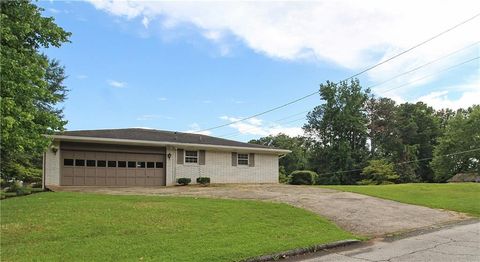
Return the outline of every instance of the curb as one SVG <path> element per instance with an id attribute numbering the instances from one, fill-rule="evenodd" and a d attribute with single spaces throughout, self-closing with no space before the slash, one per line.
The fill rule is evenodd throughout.
<path id="1" fill-rule="evenodd" d="M 348 240 L 343 240 L 325 244 L 315 245 L 303 248 L 299 248 L 272 254 L 254 257 L 243 260 L 240 261 L 245 262 L 259 262 L 274 261 L 287 258 L 288 257 L 296 256 L 320 251 L 333 248 L 342 247 L 354 244 L 361 242 L 360 240 L 352 239 L 346 239 Z"/>

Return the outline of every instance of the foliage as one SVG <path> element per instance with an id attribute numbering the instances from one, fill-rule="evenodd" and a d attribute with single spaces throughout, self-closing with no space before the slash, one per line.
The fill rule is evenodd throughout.
<path id="1" fill-rule="evenodd" d="M 43 49 L 51 47 L 59 47 L 62 43 L 67 42 L 70 34 L 55 24 L 53 18 L 41 17 L 42 9 L 27 1 L 0 1 L 0 25 L 1 53 L 0 60 L 1 68 L 0 87 L 0 118 L 2 143 L 1 148 L 2 161 L 0 170 L 2 177 L 9 180 L 13 178 L 34 181 L 38 180 L 38 172 L 33 169 L 38 165 L 41 154 L 50 142 L 44 135 L 63 129 L 66 122 L 62 119 L 62 111 L 56 106 L 65 99 L 66 88 L 62 83 L 65 78 L 64 70 L 56 60 L 50 60 L 39 52 Z"/>
<path id="2" fill-rule="evenodd" d="M 361 184 L 375 184 L 380 185 L 378 184 L 395 183 L 400 177 L 395 173 L 393 164 L 388 162 L 384 160 L 369 160 L 369 165 L 363 168 L 362 174 L 365 178 Z"/>
<path id="3" fill-rule="evenodd" d="M 202 185 L 206 185 L 210 184 L 210 178 L 208 177 L 198 177 L 196 180 L 197 183 Z"/>
<path id="4" fill-rule="evenodd" d="M 173 261 L 240 261 L 250 257 L 273 253 L 318 244 L 354 238 L 351 234 L 340 229 L 332 223 L 314 213 L 285 204 L 246 200 L 229 200 L 186 197 L 119 196 L 80 193 L 48 192 L 17 198 L 2 200 L 0 213 L 2 222 L 1 237 L 2 261 L 78 261 Z M 101 247 L 101 252 L 85 252 Z"/>
<path id="5" fill-rule="evenodd" d="M 427 184 L 418 183 L 414 184 L 379 185 L 365 186 L 323 186 L 332 189 L 346 191 L 363 194 L 397 201 L 405 203 L 418 205 L 467 213 L 475 216 L 480 217 L 480 189 L 480 183 L 465 183 L 443 184 L 435 184 L 431 183 Z"/>
<path id="6" fill-rule="evenodd" d="M 286 175 L 285 168 L 282 166 L 280 166 L 279 169 L 279 182 L 284 184 L 288 184 L 290 181 L 290 177 Z"/>
<path id="7" fill-rule="evenodd" d="M 329 178 L 330 182 L 337 182 L 343 184 L 352 184 L 356 182 L 360 172 L 340 173 L 333 173 L 340 170 L 348 170 L 357 169 L 363 167 L 368 155 L 367 140 L 368 136 L 367 129 L 368 120 L 366 103 L 368 99 L 369 90 L 363 91 L 359 82 L 356 78 L 350 82 L 345 81 L 338 84 L 327 81 L 327 84 L 320 84 L 320 96 L 325 102 L 313 109 L 307 116 L 308 123 L 303 127 L 314 142 L 313 153 L 310 160 L 313 169 L 319 173 L 332 173 Z"/>
<path id="8" fill-rule="evenodd" d="M 307 170 L 299 170 L 292 172 L 290 175 L 290 184 L 297 185 L 312 185 L 314 184 L 316 180 L 318 175 L 315 172 Z"/>
<path id="9" fill-rule="evenodd" d="M 271 136 L 263 137 L 259 139 L 249 141 L 249 143 L 258 144 L 273 147 L 291 150 L 292 152 L 287 154 L 279 159 L 279 168 L 283 168 L 285 174 L 289 174 L 296 170 L 302 170 L 306 168 L 308 163 L 309 147 L 310 142 L 306 138 L 298 136 L 299 137 L 291 137 L 287 135 L 281 133 L 275 136 Z"/>
<path id="10" fill-rule="evenodd" d="M 448 120 L 443 136 L 439 138 L 439 143 L 434 152 L 434 157 L 432 162 L 432 166 L 435 171 L 435 181 L 440 182 L 444 182 L 458 173 L 475 173 L 480 174 L 480 151 L 476 151 L 466 152 L 462 154 L 452 154 L 452 153 L 472 150 L 480 148 L 480 105 L 476 105 L 466 110 L 458 110 L 455 115 Z"/>
<path id="11" fill-rule="evenodd" d="M 191 183 L 191 179 L 189 178 L 178 178 L 177 181 L 178 184 L 184 186 L 185 186 Z"/>

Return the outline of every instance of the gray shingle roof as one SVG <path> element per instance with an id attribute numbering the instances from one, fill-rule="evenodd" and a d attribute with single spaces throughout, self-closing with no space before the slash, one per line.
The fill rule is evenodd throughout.
<path id="1" fill-rule="evenodd" d="M 134 128 L 127 128 L 123 129 L 113 129 L 91 130 L 64 131 L 56 134 L 61 135 L 83 137 L 108 138 L 115 139 L 141 140 L 148 141 L 165 142 L 180 143 L 195 144 L 216 145 L 223 146 L 244 147 L 253 148 L 276 149 L 275 148 L 254 144 L 246 143 L 209 136 L 206 135 L 187 133 L 151 129 Z"/>

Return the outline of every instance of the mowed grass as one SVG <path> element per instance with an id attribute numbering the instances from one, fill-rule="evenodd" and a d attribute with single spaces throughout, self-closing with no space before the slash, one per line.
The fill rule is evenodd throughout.
<path id="1" fill-rule="evenodd" d="M 210 199 L 200 198 L 144 196 L 120 196 L 74 193 L 56 193 L 52 192 L 1 200 L 1 261 L 177 261 L 231 261 L 322 243 L 354 238 L 351 234 L 340 229 L 325 219 L 305 210 L 282 204 L 252 201 Z"/>
<path id="2" fill-rule="evenodd" d="M 397 201 L 400 202 L 418 205 L 467 213 L 480 218 L 480 184 L 476 183 L 462 183 L 440 184 L 416 183 L 414 184 L 377 185 L 357 186 L 323 186 L 327 188 L 358 193 Z"/>

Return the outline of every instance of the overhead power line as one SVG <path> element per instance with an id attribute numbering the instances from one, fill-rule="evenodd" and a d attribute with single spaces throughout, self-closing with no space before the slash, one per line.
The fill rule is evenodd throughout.
<path id="1" fill-rule="evenodd" d="M 445 157 L 457 155 L 474 152 L 479 151 L 480 151 L 480 148 L 476 148 L 474 149 L 462 151 L 459 151 L 443 155 L 439 155 L 442 157 Z M 351 169 L 349 170 L 345 170 L 341 171 L 324 173 L 320 173 L 319 175 L 330 175 L 335 174 L 346 173 L 362 171 L 364 169 Z M 428 158 L 424 158 L 415 160 L 399 162 L 393 164 L 395 165 L 400 165 L 418 162 L 421 162 L 434 159 L 432 158 L 434 157 L 430 157 Z"/>
<path id="2" fill-rule="evenodd" d="M 405 50 L 387 59 L 382 61 L 359 72 L 349 77 L 337 82 L 337 84 L 343 82 L 361 75 L 377 67 L 386 63 L 427 43 L 455 29 L 475 19 L 480 16 L 480 13 L 477 14 L 433 36 Z M 196 132 L 201 132 L 208 131 L 228 126 L 232 124 L 238 123 L 272 112 L 285 107 L 303 100 L 312 96 L 316 95 L 320 91 L 316 91 L 286 103 L 267 110 L 244 118 L 228 123 L 204 129 L 198 131 Z"/>
<path id="3" fill-rule="evenodd" d="M 291 118 L 295 116 L 309 112 L 309 110 L 305 110 L 307 111 L 304 111 L 294 114 L 278 119 L 272 122 L 275 123 L 279 123 L 284 120 Z M 226 137 L 237 134 L 242 132 L 236 131 L 230 133 L 218 136 L 219 137 Z M 252 128 L 245 131 L 250 131 L 254 129 Z M 304 116 L 302 119 L 305 118 Z M 298 121 L 299 119 L 295 120 Z M 289 121 L 288 123 L 290 123 Z M 284 124 L 286 124 L 285 122 Z"/>
<path id="4" fill-rule="evenodd" d="M 407 71 L 400 74 L 394 76 L 388 79 L 370 86 L 367 88 L 371 88 L 379 86 L 391 81 L 395 79 L 413 72 L 432 64 L 446 58 L 463 51 L 468 49 L 480 43 L 479 41 L 462 48 L 456 50 L 440 57 L 430 61 L 426 63 Z"/>
<path id="5" fill-rule="evenodd" d="M 384 94 L 396 89 L 412 84 L 416 82 L 433 76 L 439 73 L 440 73 L 451 70 L 460 66 L 471 62 L 479 59 L 480 57 L 480 56 L 479 56 L 462 62 L 449 67 L 443 69 L 437 72 L 423 76 L 424 77 L 417 78 L 411 81 L 401 85 L 386 90 L 381 92 L 381 94 Z"/>

